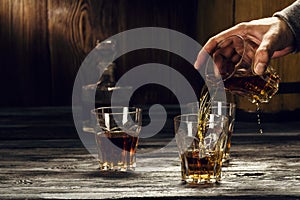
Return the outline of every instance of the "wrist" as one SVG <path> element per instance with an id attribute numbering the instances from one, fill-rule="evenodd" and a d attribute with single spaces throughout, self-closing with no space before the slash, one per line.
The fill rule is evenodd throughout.
<path id="1" fill-rule="evenodd" d="M 283 36 L 287 46 L 289 46 L 293 47 L 294 51 L 298 51 L 296 49 L 296 41 L 295 34 L 289 24 L 283 16 L 275 14 L 273 17 L 276 18 L 279 29 L 279 30 L 282 34 L 282 36 Z"/>

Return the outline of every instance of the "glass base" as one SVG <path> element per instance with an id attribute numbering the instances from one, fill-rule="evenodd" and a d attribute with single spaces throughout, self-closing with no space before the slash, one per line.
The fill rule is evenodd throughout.
<path id="1" fill-rule="evenodd" d="M 123 172 L 130 171 L 135 171 L 136 164 L 134 163 L 129 165 L 122 163 L 115 164 L 113 163 L 103 162 L 105 163 L 99 162 L 100 166 L 99 164 L 99 170 L 102 171 L 119 171 Z"/>

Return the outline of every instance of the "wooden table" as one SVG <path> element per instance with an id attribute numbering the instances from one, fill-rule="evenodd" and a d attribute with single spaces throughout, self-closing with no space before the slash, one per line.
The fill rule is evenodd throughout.
<path id="1" fill-rule="evenodd" d="M 173 138 L 158 139 L 145 139 L 140 142 L 138 152 L 136 172 L 132 173 L 122 173 L 111 176 L 99 172 L 96 159 L 87 152 L 79 140 L 73 139 L 39 140 L 0 140 L 0 199 L 33 199 L 46 198 L 71 199 L 75 198 L 94 199 L 129 199 L 133 198 L 180 199 L 295 199 L 300 198 L 300 131 L 277 129 L 275 123 L 272 130 L 268 129 L 261 135 L 249 129 L 242 129 L 233 136 L 232 159 L 228 167 L 223 167 L 223 179 L 221 183 L 204 187 L 189 187 L 180 183 L 180 164 L 175 143 L 171 142 L 166 148 L 161 148 Z"/>

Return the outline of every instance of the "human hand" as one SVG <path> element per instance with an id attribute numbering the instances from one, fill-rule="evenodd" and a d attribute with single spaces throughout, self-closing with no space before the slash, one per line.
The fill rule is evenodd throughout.
<path id="1" fill-rule="evenodd" d="M 288 54 L 292 52 L 294 48 L 293 45 L 294 41 L 294 37 L 292 32 L 286 23 L 286 22 L 277 17 L 269 17 L 248 22 L 244 22 L 224 31 L 209 39 L 199 53 L 196 61 L 194 65 L 195 69 L 200 69 L 204 64 L 207 54 L 212 54 L 216 49 L 219 43 L 226 38 L 232 35 L 241 35 L 244 39 L 249 40 L 256 44 L 258 47 L 256 50 L 253 60 L 254 68 L 254 72 L 259 75 L 263 74 L 270 61 L 269 59 L 283 56 Z"/>

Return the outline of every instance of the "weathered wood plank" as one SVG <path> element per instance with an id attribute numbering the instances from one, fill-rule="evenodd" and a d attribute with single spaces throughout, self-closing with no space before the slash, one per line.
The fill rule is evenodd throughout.
<path id="1" fill-rule="evenodd" d="M 79 68 L 86 55 L 93 49 L 97 40 L 102 41 L 113 35 L 129 29 L 150 26 L 156 26 L 174 29 L 194 37 L 196 26 L 190 26 L 196 21 L 197 0 L 190 1 L 170 0 L 162 2 L 157 0 L 144 1 L 98 0 L 82 0 L 78 1 L 56 0 L 47 0 L 43 1 L 31 0 L 9 1 L 1 0 L 0 15 L 0 50 L 1 58 L 0 89 L 4 98 L 0 98 L 0 105 L 13 106 L 70 105 L 74 79 Z M 132 59 L 121 59 L 118 70 L 120 75 L 136 64 L 136 60 L 144 63 L 149 56 L 149 52 L 140 56 L 136 54 Z M 159 54 L 151 54 L 152 62 L 170 62 L 170 57 Z M 158 101 L 162 98 L 158 94 L 156 88 L 152 88 L 147 95 L 149 101 Z M 163 100 L 170 102 L 170 95 L 166 95 Z M 181 64 L 175 59 L 174 63 L 183 68 Z"/>
<path id="2" fill-rule="evenodd" d="M 56 107 L 56 109 L 49 107 L 36 107 L 34 108 L 2 108 L 0 112 L 0 140 L 3 139 L 9 140 L 10 139 L 35 139 L 74 138 L 78 138 L 78 136 L 74 124 L 72 116 L 72 107 Z"/>
<path id="3" fill-rule="evenodd" d="M 200 0 L 198 1 L 197 24 L 197 40 L 201 43 L 199 44 L 204 45 L 207 40 L 211 37 L 220 32 L 232 26 L 233 26 L 234 20 L 234 0 L 212 0 L 208 1 L 204 0 Z"/>
<path id="4" fill-rule="evenodd" d="M 0 86 L 1 96 L 0 105 L 9 105 L 30 106 L 34 105 L 36 106 L 49 105 L 51 102 L 51 97 L 49 91 L 51 91 L 51 75 L 48 46 L 47 6 L 46 1 L 27 0 L 13 1 L 8 1 L 4 0 L 0 2 L 0 37 L 1 43 L 0 47 L 1 61 Z"/>
<path id="5" fill-rule="evenodd" d="M 52 0 L 48 2 L 48 8 L 49 10 L 48 15 L 49 43 L 52 78 L 53 85 L 52 86 L 52 97 L 55 104 L 70 104 L 73 84 L 77 71 L 79 68 L 86 55 L 96 44 L 92 42 L 91 22 L 88 13 L 90 6 L 86 1 L 78 1 L 74 2 L 68 1 L 58 1 Z"/>
<path id="6" fill-rule="evenodd" d="M 180 164 L 175 143 L 171 143 L 167 148 L 160 149 L 160 145 L 165 141 L 152 139 L 141 142 L 138 153 L 136 171 L 132 173 L 121 173 L 113 175 L 99 172 L 96 159 L 87 153 L 78 140 L 50 140 L 4 141 L 0 142 L 0 199 L 7 199 L 26 198 L 30 199 L 41 198 L 82 198 L 86 199 L 95 198 L 99 199 L 124 198 L 151 198 L 192 199 L 200 198 L 207 199 L 232 199 L 236 198 L 251 199 L 279 199 L 284 198 L 295 199 L 300 197 L 300 181 L 299 133 L 266 133 L 262 135 L 252 134 L 240 134 L 236 133 L 233 139 L 232 158 L 229 166 L 223 168 L 224 178 L 220 184 L 204 187 L 188 187 L 180 183 Z"/>
<path id="7" fill-rule="evenodd" d="M 36 107 L 32 108 L 0 108 L 0 140 L 34 139 L 70 139 L 79 138 L 75 128 L 72 113 L 72 108 L 68 107 Z M 289 113 L 280 113 L 276 115 L 261 113 L 261 128 L 263 128 L 264 132 L 289 132 L 293 131 L 295 132 L 300 131 L 300 122 L 296 120 L 299 118 L 299 114 L 292 115 Z M 240 133 L 258 132 L 257 117 L 256 113 L 247 113 L 238 111 L 236 117 L 235 130 Z M 178 106 L 172 105 L 165 105 L 165 108 L 169 116 L 163 129 L 159 133 L 154 136 L 157 138 L 173 137 L 173 117 L 181 113 Z M 148 111 L 149 107 L 145 106 L 143 108 L 143 124 L 148 124 L 150 119 L 149 120 Z M 277 124 L 272 122 L 281 122 Z M 293 120 L 289 120 L 292 118 L 293 116 Z"/>

